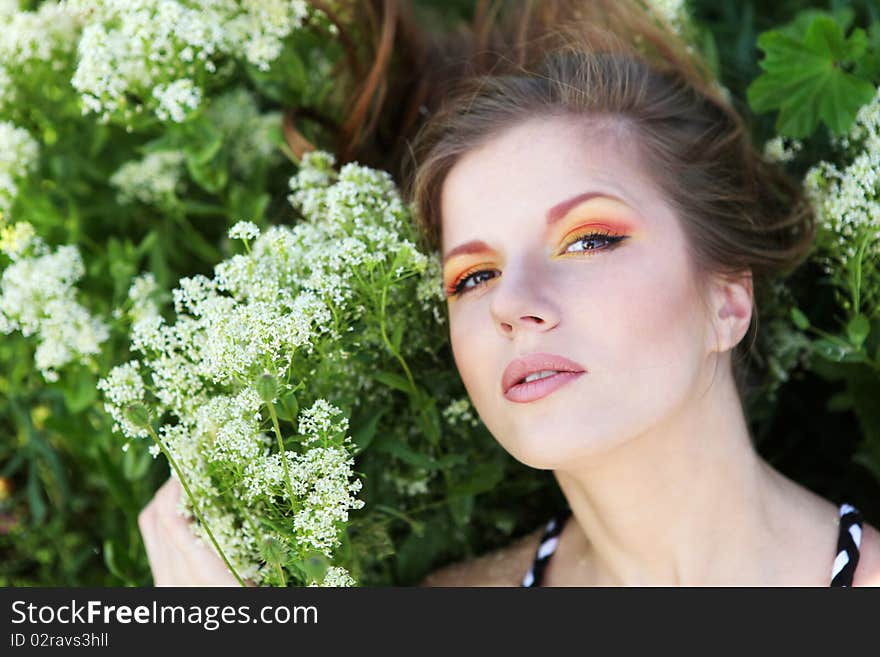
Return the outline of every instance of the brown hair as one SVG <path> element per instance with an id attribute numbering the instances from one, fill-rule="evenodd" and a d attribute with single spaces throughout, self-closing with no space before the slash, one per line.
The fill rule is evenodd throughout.
<path id="1" fill-rule="evenodd" d="M 779 166 L 765 161 L 753 145 L 743 121 L 703 61 L 672 30 L 636 3 L 617 0 L 545 0 L 503 3 L 512 13 L 497 16 L 501 3 L 478 2 L 473 29 L 448 34 L 445 40 L 416 43 L 407 40 L 406 59 L 424 73 L 420 80 L 409 79 L 409 102 L 400 105 L 411 120 L 415 103 L 427 117 L 410 144 L 406 134 L 412 125 L 398 121 L 411 156 L 403 162 L 402 181 L 429 248 L 440 248 L 440 195 L 447 174 L 463 155 L 508 128 L 535 117 L 562 116 L 609 119 L 638 147 L 653 180 L 680 219 L 700 286 L 706 273 L 733 275 L 751 271 L 756 294 L 749 334 L 734 349 L 733 372 L 741 400 L 745 395 L 746 371 L 741 361 L 751 350 L 758 329 L 757 301 L 761 287 L 795 269 L 807 256 L 815 234 L 815 219 L 799 184 Z M 382 0 L 385 9 L 398 3 Z M 409 23 L 408 35 L 416 34 Z"/>

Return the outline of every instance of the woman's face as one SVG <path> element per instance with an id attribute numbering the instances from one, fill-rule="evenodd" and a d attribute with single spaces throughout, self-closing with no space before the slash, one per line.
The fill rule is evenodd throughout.
<path id="1" fill-rule="evenodd" d="M 535 468 L 563 469 L 657 427 L 702 391 L 711 372 L 712 328 L 700 302 L 686 255 L 686 241 L 677 219 L 648 178 L 627 138 L 603 137 L 595 125 L 567 118 L 534 119 L 506 131 L 460 159 L 448 175 L 442 191 L 442 243 L 446 292 L 457 286 L 460 292 L 448 297 L 451 342 L 457 367 L 475 408 L 492 434 L 518 460 Z M 580 366 L 583 374 L 566 374 L 504 394 L 502 377 L 510 361 L 539 352 L 559 355 Z M 553 392 L 535 399 L 535 389 Z"/>

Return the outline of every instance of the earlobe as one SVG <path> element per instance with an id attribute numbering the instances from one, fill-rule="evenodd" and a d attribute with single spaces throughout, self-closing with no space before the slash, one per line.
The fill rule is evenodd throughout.
<path id="1" fill-rule="evenodd" d="M 713 289 L 713 297 L 715 311 L 713 317 L 717 339 L 716 350 L 722 352 L 733 349 L 741 341 L 748 331 L 750 325 L 753 305 L 753 285 L 751 272 L 747 272 L 737 277 L 721 277 L 717 279 Z"/>

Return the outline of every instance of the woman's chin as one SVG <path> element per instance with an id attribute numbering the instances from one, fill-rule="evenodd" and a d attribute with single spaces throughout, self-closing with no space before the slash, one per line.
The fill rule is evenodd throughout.
<path id="1" fill-rule="evenodd" d="M 516 460 L 532 468 L 544 470 L 555 470 L 570 467 L 575 460 L 589 459 L 590 453 L 596 450 L 586 448 L 583 443 L 583 435 L 568 439 L 560 438 L 558 433 L 552 439 L 536 434 L 532 434 L 513 441 L 505 441 L 501 444 Z"/>

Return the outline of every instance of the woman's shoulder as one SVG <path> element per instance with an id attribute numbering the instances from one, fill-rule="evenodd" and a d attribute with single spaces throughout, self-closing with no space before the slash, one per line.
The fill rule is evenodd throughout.
<path id="1" fill-rule="evenodd" d="M 880 586 L 880 531 L 867 523 L 863 523 L 861 540 L 859 548 L 859 559 L 855 571 L 852 584 L 853 587 L 863 587 Z"/>
<path id="2" fill-rule="evenodd" d="M 504 546 L 477 557 L 447 565 L 431 573 L 418 584 L 422 587 L 485 587 L 519 586 L 534 558 L 543 529 L 540 527 Z"/>

